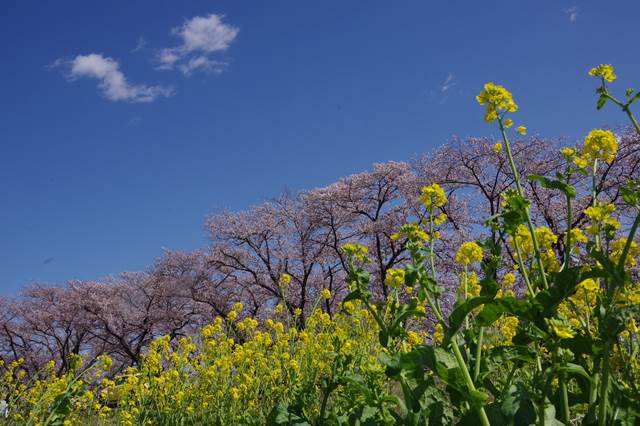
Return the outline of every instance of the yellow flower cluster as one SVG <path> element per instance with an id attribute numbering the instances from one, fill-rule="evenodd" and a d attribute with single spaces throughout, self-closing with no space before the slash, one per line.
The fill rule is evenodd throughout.
<path id="1" fill-rule="evenodd" d="M 289 285 L 291 281 L 291 277 L 289 274 L 285 273 L 283 273 L 280 278 L 279 281 L 280 286 L 285 287 Z"/>
<path id="2" fill-rule="evenodd" d="M 612 243 L 611 248 L 611 257 L 614 262 L 618 263 L 623 253 L 624 248 L 627 242 L 627 237 L 621 237 Z M 637 258 L 640 254 L 640 248 L 635 241 L 631 241 L 630 247 L 625 260 L 625 267 L 630 268 L 634 267 L 637 263 Z"/>
<path id="3" fill-rule="evenodd" d="M 561 339 L 567 339 L 572 338 L 576 335 L 570 324 L 566 321 L 562 319 L 553 318 L 548 320 L 547 319 L 547 324 L 555 336 Z"/>
<path id="4" fill-rule="evenodd" d="M 559 268 L 559 263 L 554 252 L 553 247 L 557 242 L 558 238 L 548 227 L 542 226 L 535 229 L 536 237 L 540 247 L 541 255 L 545 269 L 549 272 L 556 272 Z M 508 242 L 510 246 L 514 251 L 518 247 L 524 258 L 533 255 L 534 251 L 533 239 L 527 225 L 521 224 L 516 229 L 515 235 L 509 237 Z"/>
<path id="5" fill-rule="evenodd" d="M 417 242 L 430 240 L 429 234 L 425 231 L 416 223 L 411 223 L 400 226 L 400 232 L 391 236 L 391 240 L 397 240 L 401 238 L 405 238 L 410 241 Z M 438 235 L 434 233 L 434 238 Z"/>
<path id="6" fill-rule="evenodd" d="M 479 262 L 483 259 L 483 250 L 477 243 L 472 241 L 463 243 L 458 250 L 455 257 L 456 262 L 463 265 L 467 265 L 472 263 Z"/>
<path id="7" fill-rule="evenodd" d="M 484 89 L 476 98 L 477 102 L 482 106 L 486 105 L 485 120 L 487 122 L 492 122 L 498 119 L 498 114 L 501 112 L 516 112 L 519 106 L 514 102 L 512 94 L 502 86 L 491 83 L 484 84 Z"/>
<path id="8" fill-rule="evenodd" d="M 421 188 L 421 194 L 419 200 L 426 208 L 432 210 L 436 207 L 440 207 L 444 205 L 447 201 L 447 199 L 444 190 L 440 185 L 436 183 L 432 183 L 431 185 L 425 186 Z"/>
<path id="9" fill-rule="evenodd" d="M 615 211 L 615 206 L 610 203 L 598 203 L 594 206 L 591 206 L 584 210 L 584 213 L 591 219 L 592 223 L 586 228 L 586 232 L 590 235 L 597 235 L 601 230 L 603 225 L 617 230 L 621 225 L 612 215 Z"/>
<path id="10" fill-rule="evenodd" d="M 435 225 L 440 225 L 444 223 L 447 219 L 447 215 L 445 213 L 441 213 L 436 216 L 435 216 L 433 220 Z"/>
<path id="11" fill-rule="evenodd" d="M 588 73 L 590 76 L 599 77 L 608 82 L 614 81 L 617 77 L 614 72 L 614 67 L 610 64 L 601 64 L 596 67 L 590 69 Z"/>
<path id="12" fill-rule="evenodd" d="M 395 288 L 401 287 L 405 280 L 405 271 L 402 269 L 389 269 L 386 274 L 385 280 L 384 281 L 385 285 Z"/>
<path id="13" fill-rule="evenodd" d="M 597 297 L 600 292 L 600 288 L 597 282 L 592 279 L 585 279 L 577 285 L 575 293 L 566 300 L 561 303 L 558 308 L 558 313 L 562 318 L 566 318 L 572 327 L 582 333 L 588 332 L 595 329 L 596 325 L 593 312 L 596 306 Z"/>
<path id="14" fill-rule="evenodd" d="M 434 344 L 438 345 L 442 344 L 444 337 L 444 329 L 441 323 L 439 323 L 434 327 L 434 331 L 432 335 L 432 340 Z"/>
<path id="15" fill-rule="evenodd" d="M 504 287 L 509 288 L 513 287 L 516 281 L 516 277 L 513 273 L 509 272 L 504 275 L 502 279 L 502 283 Z"/>
<path id="16" fill-rule="evenodd" d="M 589 132 L 584 141 L 585 147 L 582 155 L 582 159 L 587 161 L 588 164 L 592 164 L 596 160 L 600 160 L 610 164 L 614 159 L 618 149 L 618 144 L 616 136 L 610 130 L 594 129 Z"/>
<path id="17" fill-rule="evenodd" d="M 481 287 L 479 283 L 479 278 L 475 272 L 471 272 L 467 274 L 463 273 L 462 278 L 463 285 L 460 287 L 459 291 L 464 298 L 466 293 L 466 298 L 478 296 L 480 295 Z"/>
<path id="18" fill-rule="evenodd" d="M 350 243 L 342 245 L 342 251 L 348 256 L 353 259 L 359 262 L 369 262 L 368 253 L 368 247 L 360 244 Z"/>

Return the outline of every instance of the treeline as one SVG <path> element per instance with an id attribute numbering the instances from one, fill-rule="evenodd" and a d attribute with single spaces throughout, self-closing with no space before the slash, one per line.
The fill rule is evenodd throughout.
<path id="1" fill-rule="evenodd" d="M 286 288 L 286 310 L 303 312 L 299 317 L 301 327 L 322 290 L 329 289 L 333 297 L 323 302 L 322 309 L 333 314 L 346 291 L 344 279 L 345 257 L 339 247 L 348 242 L 357 242 L 369 248 L 373 292 L 379 297 L 386 296 L 385 278 L 388 270 L 408 260 L 403 241 L 393 237 L 403 223 L 422 220 L 423 209 L 417 199 L 422 186 L 435 181 L 444 186 L 450 201 L 442 211 L 447 217 L 444 229 L 439 237 L 438 263 L 442 281 L 452 285 L 457 271 L 453 257 L 461 242 L 477 238 L 479 224 L 501 210 L 502 192 L 514 183 L 506 158 L 494 148 L 495 140 L 473 138 L 453 141 L 429 154 L 410 162 L 391 162 L 374 165 L 373 170 L 346 177 L 326 187 L 283 196 L 241 212 L 229 212 L 211 216 L 205 223 L 210 242 L 208 247 L 192 252 L 168 251 L 144 272 L 125 273 L 103 281 L 71 281 L 59 286 L 32 285 L 15 298 L 0 298 L 0 358 L 7 363 L 22 357 L 29 373 L 36 373 L 47 360 L 54 359 L 59 372 L 67 371 L 70 353 L 81 353 L 93 357 L 109 354 L 121 369 L 138 363 L 150 341 L 163 334 L 173 338 L 190 334 L 217 315 L 224 315 L 240 300 L 251 315 L 260 316 L 283 300 L 279 280 L 286 272 L 293 280 Z M 612 164 L 602 164 L 597 185 L 598 199 L 614 203 L 625 218 L 629 217 L 619 191 L 621 183 L 640 178 L 640 137 L 629 131 L 618 131 L 620 149 Z M 564 165 L 557 140 L 527 138 L 512 145 L 521 176 L 536 174 L 549 176 Z M 564 252 L 563 235 L 567 213 L 565 201 L 558 192 L 542 188 L 534 181 L 529 181 L 525 188 L 532 203 L 532 213 L 538 226 L 546 226 L 559 237 L 554 249 L 561 259 Z M 573 214 L 574 228 L 587 222 L 582 209 L 591 202 L 591 180 L 574 182 L 579 192 Z M 443 299 L 445 307 L 454 300 L 451 294 Z M 505 243 L 504 256 L 512 256 Z"/>

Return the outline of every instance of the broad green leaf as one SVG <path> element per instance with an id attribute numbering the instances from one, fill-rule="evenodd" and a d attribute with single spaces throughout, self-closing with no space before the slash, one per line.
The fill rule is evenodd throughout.
<path id="1" fill-rule="evenodd" d="M 564 193 L 568 196 L 572 198 L 576 197 L 576 191 L 573 186 L 559 180 L 553 180 L 543 176 L 539 175 L 529 175 L 528 180 L 532 181 L 536 181 L 540 183 L 542 187 L 549 189 L 555 189 L 559 190 Z"/>

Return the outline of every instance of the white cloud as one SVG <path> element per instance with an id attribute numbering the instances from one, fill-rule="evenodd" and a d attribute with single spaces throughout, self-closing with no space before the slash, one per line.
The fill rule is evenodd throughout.
<path id="1" fill-rule="evenodd" d="M 113 59 L 96 53 L 92 53 L 87 55 L 79 55 L 69 61 L 58 59 L 49 67 L 58 67 L 63 65 L 69 67 L 68 78 L 73 81 L 82 78 L 92 78 L 98 80 L 98 86 L 106 98 L 112 101 L 124 101 L 134 103 L 147 103 L 152 102 L 160 97 L 170 97 L 173 93 L 173 88 L 162 86 L 150 86 L 138 84 L 130 84 L 122 72 L 119 68 L 119 63 Z"/>
<path id="2" fill-rule="evenodd" d="M 576 22 L 578 15 L 578 8 L 577 6 L 573 6 L 562 11 L 568 16 L 569 22 L 573 23 Z"/>
<path id="3" fill-rule="evenodd" d="M 185 75 L 190 76 L 194 71 L 200 70 L 218 73 L 223 71 L 227 64 L 226 62 L 223 62 L 209 59 L 208 57 L 203 55 L 204 56 L 192 57 L 189 61 L 178 66 L 178 67 Z"/>
<path id="4" fill-rule="evenodd" d="M 160 51 L 158 57 L 159 64 L 157 68 L 165 70 L 179 69 L 183 74 L 188 75 L 198 70 L 213 72 L 222 72 L 228 63 L 211 59 L 210 54 L 227 50 L 238 34 L 239 28 L 222 22 L 223 15 L 211 14 L 207 16 L 197 16 L 187 21 L 183 25 L 172 30 L 172 34 L 181 39 L 181 43 L 178 47 L 165 48 Z"/>
<path id="5" fill-rule="evenodd" d="M 140 51 L 146 48 L 147 44 L 148 44 L 145 38 L 141 37 L 140 36 L 137 40 L 136 45 L 131 51 L 131 53 L 135 53 Z"/>
<path id="6" fill-rule="evenodd" d="M 457 84 L 455 80 L 455 76 L 450 72 L 447 77 L 443 84 L 441 85 L 440 90 L 444 93 Z"/>

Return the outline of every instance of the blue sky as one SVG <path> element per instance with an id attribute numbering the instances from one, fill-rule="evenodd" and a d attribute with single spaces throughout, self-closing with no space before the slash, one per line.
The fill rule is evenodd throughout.
<path id="1" fill-rule="evenodd" d="M 640 3 L 636 0 L 590 1 L 459 1 L 169 1 L 47 2 L 4 0 L 0 23 L 2 65 L 0 69 L 0 270 L 0 294 L 13 294 L 32 281 L 59 283 L 69 279 L 95 279 L 122 271 L 146 269 L 163 247 L 189 250 L 205 246 L 204 217 L 224 209 L 239 210 L 281 193 L 285 189 L 298 190 L 327 185 L 342 176 L 368 169 L 375 161 L 406 160 L 437 147 L 452 136 L 490 136 L 493 129 L 482 122 L 482 111 L 473 100 L 484 82 L 493 81 L 511 88 L 520 107 L 516 121 L 527 125 L 531 134 L 576 140 L 595 126 L 624 124 L 624 116 L 610 107 L 598 114 L 595 109 L 594 83 L 585 74 L 595 63 L 613 63 L 619 70 L 618 90 L 640 83 L 638 52 Z"/>

